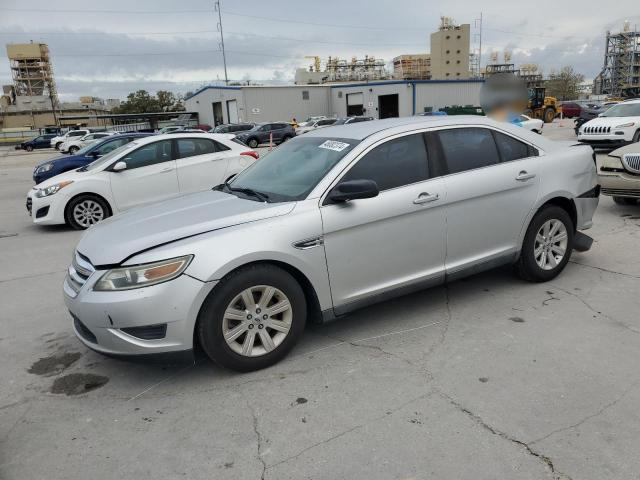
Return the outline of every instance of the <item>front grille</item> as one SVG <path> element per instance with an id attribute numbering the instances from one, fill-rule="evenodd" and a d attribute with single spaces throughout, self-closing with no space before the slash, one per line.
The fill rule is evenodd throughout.
<path id="1" fill-rule="evenodd" d="M 67 280 L 70 287 L 77 293 L 78 293 L 90 276 L 95 270 L 88 258 L 76 251 L 72 263 L 68 268 Z"/>
<path id="2" fill-rule="evenodd" d="M 607 134 L 611 132 L 611 127 L 601 126 L 587 126 L 583 128 L 583 133 L 588 134 Z"/>
<path id="3" fill-rule="evenodd" d="M 139 339 L 148 340 L 161 339 L 166 337 L 167 324 L 154 324 L 156 325 L 151 325 L 139 327 L 133 327 L 123 328 L 120 330 Z"/>
<path id="4" fill-rule="evenodd" d="M 614 196 L 627 196 L 640 197 L 640 189 L 622 189 L 602 188 L 601 191 L 602 194 Z"/>
<path id="5" fill-rule="evenodd" d="M 74 321 L 74 326 L 79 335 L 84 339 L 89 342 L 96 344 L 98 343 L 96 337 L 75 315 L 71 314 Z"/>
<path id="6" fill-rule="evenodd" d="M 640 154 L 623 154 L 622 161 L 626 169 L 634 173 L 640 174 Z"/>

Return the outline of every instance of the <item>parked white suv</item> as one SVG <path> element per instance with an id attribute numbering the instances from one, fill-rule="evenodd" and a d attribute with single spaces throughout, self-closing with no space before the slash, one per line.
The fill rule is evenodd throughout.
<path id="1" fill-rule="evenodd" d="M 28 192 L 27 208 L 35 223 L 45 225 L 66 223 L 76 229 L 84 229 L 112 215 L 137 206 L 145 205 L 190 193 L 209 189 L 230 179 L 258 159 L 258 154 L 245 146 L 232 140 L 233 136 L 228 134 L 203 134 L 156 135 L 137 139 L 110 152 L 87 166 L 55 176 L 37 185 Z"/>
<path id="2" fill-rule="evenodd" d="M 640 99 L 634 99 L 615 104 L 597 117 L 583 124 L 578 131 L 578 140 L 596 147 L 616 147 L 640 141 Z"/>
<path id="3" fill-rule="evenodd" d="M 299 126 L 299 127 L 295 129 L 296 135 L 300 135 L 319 128 L 329 126 L 334 124 L 338 120 L 335 118 L 324 118 L 326 119 L 321 119 L 310 122 L 303 126 Z"/>
<path id="4" fill-rule="evenodd" d="M 64 142 L 60 146 L 59 150 L 63 153 L 68 153 L 73 154 L 91 143 L 105 138 L 113 135 L 118 132 L 94 132 L 80 137 L 74 136 L 69 138 Z"/>
<path id="5" fill-rule="evenodd" d="M 92 132 L 86 129 L 82 129 L 78 130 L 71 130 L 64 134 L 56 137 L 52 138 L 49 145 L 57 150 L 59 150 L 61 146 L 65 141 L 73 139 L 78 139 Z"/>

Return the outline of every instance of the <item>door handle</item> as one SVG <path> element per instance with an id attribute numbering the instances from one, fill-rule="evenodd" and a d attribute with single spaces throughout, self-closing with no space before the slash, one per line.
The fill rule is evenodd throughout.
<path id="1" fill-rule="evenodd" d="M 533 173 L 528 173 L 528 172 L 523 170 L 523 171 L 518 172 L 520 173 L 514 178 L 518 181 L 526 181 L 535 177 L 537 175 Z"/>
<path id="2" fill-rule="evenodd" d="M 439 198 L 440 198 L 438 194 L 429 194 L 425 192 L 423 192 L 417 198 L 413 200 L 413 203 L 417 205 L 428 203 L 439 200 Z"/>
<path id="3" fill-rule="evenodd" d="M 160 171 L 160 173 L 165 173 L 170 172 L 174 170 L 172 167 L 167 167 L 169 168 L 166 168 Z"/>

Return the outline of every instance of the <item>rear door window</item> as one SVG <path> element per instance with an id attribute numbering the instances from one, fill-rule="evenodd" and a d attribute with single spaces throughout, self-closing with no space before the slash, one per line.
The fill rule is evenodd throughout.
<path id="1" fill-rule="evenodd" d="M 220 143 L 209 139 L 197 138 L 186 138 L 177 140 L 178 154 L 178 158 L 183 158 L 200 155 L 215 153 L 227 150 L 230 150 L 230 148 Z"/>
<path id="2" fill-rule="evenodd" d="M 516 160 L 533 156 L 531 151 L 532 147 L 512 137 L 502 133 L 493 131 L 502 162 L 506 162 Z"/>
<path id="3" fill-rule="evenodd" d="M 412 134 L 388 141 L 374 148 L 358 161 L 346 174 L 341 181 L 356 180 L 372 180 L 376 182 L 380 191 L 386 190 L 423 181 L 429 179 L 429 172 L 425 142 L 422 134 Z"/>
<path id="4" fill-rule="evenodd" d="M 458 128 L 441 130 L 437 132 L 448 170 L 450 174 L 481 168 L 496 164 L 500 162 L 500 157 L 491 130 L 484 128 L 470 127 L 472 128 Z"/>

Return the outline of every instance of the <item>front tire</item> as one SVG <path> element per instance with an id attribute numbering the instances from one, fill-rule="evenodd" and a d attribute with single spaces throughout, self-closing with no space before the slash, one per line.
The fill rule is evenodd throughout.
<path id="1" fill-rule="evenodd" d="M 79 147 L 75 146 L 71 146 L 68 151 L 68 153 L 72 155 L 76 153 L 79 149 Z"/>
<path id="2" fill-rule="evenodd" d="M 60 148 L 63 142 L 59 142 L 55 144 L 55 148 L 56 150 L 60 150 Z"/>
<path id="3" fill-rule="evenodd" d="M 245 267 L 231 273 L 221 280 L 205 301 L 198 316 L 197 333 L 200 344 L 207 355 L 214 361 L 224 367 L 243 372 L 258 370 L 273 365 L 283 358 L 293 347 L 303 332 L 306 321 L 307 308 L 304 293 L 295 278 L 282 269 L 272 265 L 263 264 Z"/>
<path id="4" fill-rule="evenodd" d="M 556 112 L 554 108 L 548 107 L 544 110 L 543 119 L 545 123 L 552 123 L 556 115 Z"/>
<path id="5" fill-rule="evenodd" d="M 27 153 L 28 152 L 32 152 L 34 149 L 34 147 L 30 145 L 29 144 L 26 148 Z"/>
<path id="6" fill-rule="evenodd" d="M 632 143 L 636 143 L 640 142 L 640 130 L 639 130 L 637 131 L 636 131 L 632 139 Z"/>
<path id="7" fill-rule="evenodd" d="M 80 195 L 72 199 L 67 206 L 65 210 L 65 218 L 68 225 L 77 230 L 84 230 L 104 219 L 110 216 L 110 212 L 108 206 L 104 200 L 98 196 L 86 194 L 88 195 Z"/>
<path id="8" fill-rule="evenodd" d="M 572 220 L 566 210 L 554 205 L 549 205 L 540 210 L 532 219 L 525 235 L 520 256 L 515 266 L 516 273 L 525 280 L 532 282 L 542 282 L 551 280 L 557 276 L 565 267 L 570 258 L 573 247 L 574 227 Z"/>

